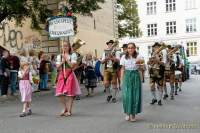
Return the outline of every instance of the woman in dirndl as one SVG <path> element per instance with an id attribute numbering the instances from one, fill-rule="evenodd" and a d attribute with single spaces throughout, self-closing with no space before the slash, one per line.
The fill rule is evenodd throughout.
<path id="1" fill-rule="evenodd" d="M 60 116 L 71 116 L 72 114 L 72 109 L 73 105 L 74 97 L 81 94 L 80 86 L 79 85 L 78 81 L 74 73 L 73 68 L 76 66 L 77 62 L 77 56 L 73 54 L 71 54 L 71 47 L 69 42 L 63 42 L 62 50 L 62 54 L 57 56 L 56 64 L 58 69 L 58 73 L 56 87 L 56 95 L 59 99 L 61 104 L 63 105 L 63 109 L 61 113 L 60 112 Z"/>
<path id="2" fill-rule="evenodd" d="M 95 95 L 94 94 L 94 88 L 97 87 L 97 77 L 94 69 L 95 65 L 95 61 L 93 59 L 91 54 L 87 54 L 85 57 L 84 59 L 83 57 L 83 61 L 82 61 L 85 67 L 85 86 L 87 90 L 87 95 L 86 95 L 87 97 Z"/>
<path id="3" fill-rule="evenodd" d="M 136 47 L 134 43 L 129 43 L 128 46 L 128 50 L 126 54 L 121 57 L 120 64 L 122 65 L 121 72 L 122 84 L 122 88 L 123 106 L 124 112 L 126 115 L 125 120 L 133 122 L 136 121 L 135 115 L 139 113 L 141 113 L 142 109 L 142 86 L 140 74 L 139 69 L 140 64 L 141 60 L 136 51 Z"/>

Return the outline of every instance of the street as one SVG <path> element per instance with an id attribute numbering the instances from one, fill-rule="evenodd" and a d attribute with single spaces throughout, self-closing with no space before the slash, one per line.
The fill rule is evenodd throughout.
<path id="1" fill-rule="evenodd" d="M 153 105 L 153 106 L 149 104 L 151 100 L 151 95 L 149 90 L 148 79 L 143 85 L 143 112 L 137 116 L 138 120 L 139 121 L 131 123 L 124 120 L 124 117 L 122 105 L 120 98 L 120 94 L 118 103 L 108 103 L 105 101 L 105 97 L 102 86 L 98 87 L 95 91 L 96 93 L 94 97 L 86 98 L 84 95 L 80 101 L 76 101 L 72 117 L 65 117 L 61 118 L 56 115 L 61 111 L 61 107 L 58 101 L 52 92 L 42 96 L 34 97 L 32 106 L 33 114 L 34 115 L 22 118 L 19 117 L 19 113 L 21 112 L 22 105 L 19 100 L 9 101 L 0 103 L 0 133 L 139 133 L 170 133 L 189 133 L 187 132 L 196 133 L 200 133 L 200 104 L 199 100 L 200 92 L 200 84 L 199 80 L 200 76 L 191 76 L 191 78 L 185 82 L 183 84 L 182 92 L 179 92 L 179 95 L 175 97 L 173 101 L 168 98 L 167 100 L 163 101 L 163 106 Z"/>

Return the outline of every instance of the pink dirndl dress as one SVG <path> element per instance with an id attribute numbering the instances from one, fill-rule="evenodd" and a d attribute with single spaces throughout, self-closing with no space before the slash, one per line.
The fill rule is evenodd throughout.
<path id="1" fill-rule="evenodd" d="M 31 102 L 32 98 L 32 87 L 30 83 L 29 76 L 29 71 L 27 71 L 23 76 L 21 80 L 19 82 L 19 88 L 21 96 L 21 101 L 24 102 Z"/>
<path id="2" fill-rule="evenodd" d="M 58 74 L 56 88 L 56 96 L 63 96 L 61 95 L 68 96 L 76 96 L 81 94 L 81 92 L 79 84 L 77 79 L 72 69 L 68 68 L 65 69 L 66 77 L 66 81 L 64 77 L 64 73 L 63 69 L 61 70 L 60 71 Z"/>

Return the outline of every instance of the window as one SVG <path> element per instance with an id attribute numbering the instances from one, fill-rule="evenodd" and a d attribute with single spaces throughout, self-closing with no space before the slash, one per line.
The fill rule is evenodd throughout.
<path id="1" fill-rule="evenodd" d="M 147 35 L 150 36 L 156 36 L 157 34 L 157 24 L 148 24 L 147 27 Z"/>
<path id="2" fill-rule="evenodd" d="M 196 0 L 185 0 L 186 2 L 185 1 L 186 5 L 186 10 L 191 9 L 195 9 L 196 7 Z"/>
<path id="3" fill-rule="evenodd" d="M 196 32 L 197 31 L 196 28 L 196 18 L 191 18 L 193 19 L 186 19 L 186 31 L 187 33 Z"/>
<path id="4" fill-rule="evenodd" d="M 166 22 L 166 33 L 167 35 L 171 34 L 175 34 L 176 32 L 176 21 L 172 21 L 170 22 Z"/>
<path id="5" fill-rule="evenodd" d="M 154 2 L 148 2 L 147 5 L 147 15 L 151 15 L 156 14 L 156 1 L 152 1 Z"/>
<path id="6" fill-rule="evenodd" d="M 197 42 L 188 42 L 187 45 L 187 47 L 189 51 L 189 56 L 197 56 Z"/>
<path id="7" fill-rule="evenodd" d="M 152 51 L 152 46 L 148 46 L 148 56 L 151 57 Z"/>
<path id="8" fill-rule="evenodd" d="M 169 12 L 176 11 L 176 0 L 166 0 L 166 12 Z"/>

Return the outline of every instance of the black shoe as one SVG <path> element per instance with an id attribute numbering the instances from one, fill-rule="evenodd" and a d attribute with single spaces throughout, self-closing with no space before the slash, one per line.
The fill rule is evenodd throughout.
<path id="1" fill-rule="evenodd" d="M 112 95 L 111 95 L 107 97 L 107 102 L 111 102 L 110 101 L 112 97 Z"/>
<path id="2" fill-rule="evenodd" d="M 164 100 L 168 98 L 168 94 L 165 94 L 163 98 Z"/>
<path id="3" fill-rule="evenodd" d="M 23 112 L 18 116 L 23 117 L 27 116 L 27 113 L 25 112 Z"/>
<path id="4" fill-rule="evenodd" d="M 159 104 L 161 107 L 162 103 L 160 99 L 158 102 L 158 106 Z"/>
<path id="5" fill-rule="evenodd" d="M 105 88 L 103 92 L 106 93 L 106 89 Z"/>
<path id="6" fill-rule="evenodd" d="M 32 115 L 32 110 L 30 108 L 27 113 L 27 115 Z"/>
<path id="7" fill-rule="evenodd" d="M 152 105 L 156 103 L 158 101 L 156 99 L 152 99 L 152 102 L 150 104 Z"/>
<path id="8" fill-rule="evenodd" d="M 175 95 L 179 95 L 178 94 L 176 90 Z"/>
<path id="9" fill-rule="evenodd" d="M 117 102 L 116 98 L 112 98 L 112 102 L 115 103 Z"/>
<path id="10" fill-rule="evenodd" d="M 179 89 L 179 93 L 180 92 L 183 90 Z"/>
<path id="11" fill-rule="evenodd" d="M 80 96 L 76 96 L 75 100 L 76 98 L 76 100 L 80 100 Z"/>
<path id="12" fill-rule="evenodd" d="M 50 91 L 50 89 L 40 89 L 40 91 Z"/>
<path id="13" fill-rule="evenodd" d="M 174 96 L 171 96 L 171 100 L 174 100 Z"/>

